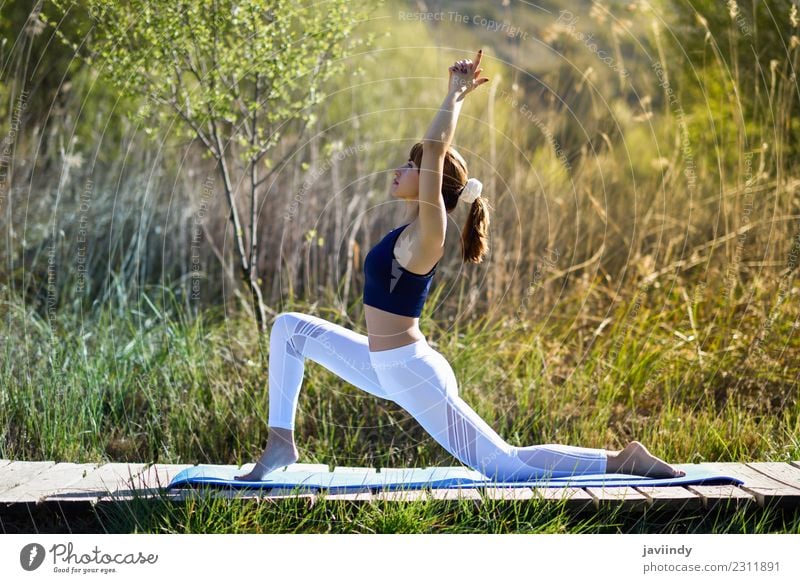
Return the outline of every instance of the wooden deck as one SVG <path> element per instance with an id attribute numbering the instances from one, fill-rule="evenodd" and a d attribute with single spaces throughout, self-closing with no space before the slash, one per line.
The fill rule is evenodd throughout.
<path id="1" fill-rule="evenodd" d="M 164 465 L 112 463 L 104 465 L 0 460 L 0 518 L 16 513 L 49 507 L 60 512 L 88 510 L 98 504 L 117 504 L 136 499 L 160 498 L 178 502 L 199 496 L 210 496 L 233 499 L 279 500 L 298 497 L 311 503 L 324 499 L 371 503 L 422 500 L 466 500 L 477 504 L 495 500 L 518 501 L 541 499 L 555 502 L 563 500 L 566 508 L 592 511 L 606 507 L 621 507 L 633 511 L 651 508 L 680 511 L 711 509 L 720 505 L 760 507 L 773 506 L 788 509 L 800 508 L 800 462 L 708 463 L 706 468 L 744 480 L 742 485 L 715 486 L 543 488 L 507 488 L 431 489 L 387 492 L 369 490 L 338 494 L 303 492 L 277 489 L 254 491 L 226 489 L 203 490 L 191 488 L 166 491 L 162 489 L 182 470 L 191 465 Z M 313 464 L 294 464 L 287 468 L 328 472 L 328 466 Z M 352 471 L 357 468 L 336 467 L 335 472 Z"/>

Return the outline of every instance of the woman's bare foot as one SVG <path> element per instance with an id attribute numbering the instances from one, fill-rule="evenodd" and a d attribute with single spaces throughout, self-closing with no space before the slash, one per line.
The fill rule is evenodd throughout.
<path id="1" fill-rule="evenodd" d="M 652 455 L 643 444 L 637 441 L 631 441 L 622 451 L 609 453 L 607 461 L 607 473 L 625 473 L 656 478 L 681 477 L 685 475 L 685 471 L 674 468 L 662 460 Z"/>
<path id="2" fill-rule="evenodd" d="M 258 481 L 263 480 L 265 476 L 277 469 L 296 462 L 299 456 L 294 440 L 293 430 L 276 427 L 270 427 L 266 448 L 261 457 L 249 473 L 235 476 L 234 480 L 249 481 Z"/>

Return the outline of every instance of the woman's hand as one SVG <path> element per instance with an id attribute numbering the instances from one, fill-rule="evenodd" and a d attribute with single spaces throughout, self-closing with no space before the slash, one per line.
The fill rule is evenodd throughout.
<path id="1" fill-rule="evenodd" d="M 482 69 L 478 68 L 480 64 L 482 56 L 482 49 L 479 49 L 475 61 L 469 60 L 460 60 L 455 63 L 449 68 L 450 74 L 448 86 L 450 91 L 457 94 L 459 100 L 464 98 L 465 96 L 476 88 L 489 80 L 487 77 L 479 78 Z"/>

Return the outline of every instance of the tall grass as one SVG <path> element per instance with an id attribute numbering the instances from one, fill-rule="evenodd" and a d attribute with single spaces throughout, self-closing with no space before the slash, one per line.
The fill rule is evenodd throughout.
<path id="1" fill-rule="evenodd" d="M 311 506 L 307 498 L 286 497 L 278 500 L 247 500 L 214 498 L 200 489 L 183 502 L 177 503 L 167 498 L 136 498 L 128 503 L 97 506 L 93 514 L 70 517 L 59 514 L 34 513 L 15 519 L 4 519 L 2 526 L 6 533 L 30 532 L 32 524 L 37 533 L 97 533 L 242 534 L 303 533 L 326 534 L 351 533 L 367 534 L 404 533 L 564 534 L 615 534 L 619 533 L 710 534 L 800 533 L 800 523 L 796 514 L 774 508 L 744 509 L 723 503 L 714 509 L 691 512 L 683 508 L 678 519 L 674 511 L 649 510 L 643 513 L 622 511 L 620 506 L 603 508 L 597 511 L 590 507 L 578 512 L 566 509 L 563 504 L 535 499 L 519 501 L 485 499 L 480 505 L 472 501 L 357 502 L 332 500 L 320 494 Z"/>
<path id="2" fill-rule="evenodd" d="M 800 459 L 800 424 L 796 387 L 798 361 L 747 360 L 747 344 L 725 345 L 725 329 L 710 328 L 700 366 L 695 342 L 676 343 L 675 333 L 683 306 L 678 305 L 666 325 L 653 328 L 651 315 L 644 310 L 619 317 L 623 324 L 612 324 L 589 342 L 579 358 L 559 340 L 576 325 L 570 317 L 552 319 L 545 332 L 478 314 L 456 331 L 423 323 L 423 332 L 454 367 L 462 396 L 510 443 L 518 445 L 552 442 L 616 449 L 636 438 L 669 460 L 686 462 Z M 256 336 L 246 315 L 207 311 L 194 318 L 172 294 L 163 305 L 156 293 L 115 312 L 100 309 L 92 319 L 61 320 L 53 327 L 18 300 L 5 299 L 1 313 L 8 326 L 2 349 L 0 426 L 4 427 L 0 456 L 15 459 L 49 459 L 75 461 L 157 461 L 163 463 L 248 463 L 260 452 L 266 439 L 268 339 Z M 297 438 L 303 461 L 341 465 L 450 465 L 454 460 L 399 406 L 364 393 L 309 360 L 299 403 Z M 781 351 L 795 314 L 777 318 L 767 354 Z M 319 311 L 305 303 L 290 307 L 342 323 L 334 311 Z M 745 336 L 755 316 L 737 325 Z M 648 348 L 633 338 L 648 335 Z M 613 345 L 621 335 L 629 339 L 618 347 Z M 584 328 L 583 338 L 594 333 Z"/>
<path id="3" fill-rule="evenodd" d="M 682 512 L 680 520 L 676 520 L 674 511 L 638 513 L 622 511 L 619 507 L 577 512 L 566 509 L 563 504 L 533 499 L 520 502 L 483 500 L 480 505 L 470 501 L 435 501 L 358 503 L 330 500 L 321 495 L 310 508 L 307 500 L 253 501 L 222 500 L 204 496 L 197 496 L 183 504 L 138 501 L 126 507 L 115 507 L 99 512 L 92 527 L 96 531 L 99 525 L 105 532 L 168 533 L 306 533 L 325 534 L 348 533 L 375 534 L 395 533 L 414 534 L 444 533 L 449 534 L 475 533 L 496 534 L 603 534 L 634 533 L 687 534 L 800 533 L 800 517 L 774 508 L 752 511 L 724 505 L 710 511 Z"/>
<path id="4" fill-rule="evenodd" d="M 453 213 L 440 284 L 451 290 L 464 279 L 477 290 L 465 307 L 448 292 L 436 313 L 443 317 L 468 318 L 465 308 L 540 317 L 561 301 L 562 288 L 584 285 L 589 292 L 580 317 L 597 317 L 644 285 L 660 288 L 704 284 L 709 294 L 724 294 L 728 315 L 752 303 L 750 285 L 785 286 L 784 296 L 793 298 L 791 254 L 799 243 L 795 130 L 798 102 L 793 98 L 791 70 L 796 64 L 800 42 L 764 49 L 766 62 L 756 61 L 736 43 L 722 44 L 723 36 L 740 34 L 736 20 L 714 24 L 712 40 L 699 46 L 703 28 L 695 20 L 690 34 L 677 16 L 692 10 L 658 3 L 596 3 L 591 11 L 578 12 L 578 2 L 564 4 L 582 16 L 573 30 L 541 12 L 474 10 L 500 21 L 505 17 L 530 35 L 539 34 L 548 45 L 535 45 L 532 59 L 502 36 L 478 27 L 454 26 L 445 45 L 440 28 L 398 18 L 398 5 L 388 5 L 358 32 L 390 32 L 347 64 L 353 75 L 331 87 L 315 127 L 294 151 L 282 145 L 273 157 L 274 177 L 265 186 L 260 217 L 264 291 L 274 313 L 284 301 L 320 302 L 356 322 L 365 252 L 400 216 L 400 205 L 388 200 L 389 174 L 425 130 L 442 96 L 444 72 L 451 59 L 469 56 L 459 47 L 486 46 L 486 70 L 496 86 L 474 94 L 464 111 L 455 140 L 493 204 L 491 255 L 483 266 L 461 266 L 456 246 L 465 208 Z M 167 126 L 161 135 L 144 136 L 133 104 L 117 101 L 98 80 L 101 71 L 77 67 L 58 107 L 81 114 L 44 117 L 44 149 L 35 117 L 22 117 L 15 146 L 16 166 L 0 217 L 2 268 L 7 284 L 40 311 L 87 308 L 123 293 L 135 298 L 148 284 L 172 287 L 187 306 L 243 305 L 217 171 L 192 145 L 176 140 Z M 631 78 L 626 85 L 575 36 L 592 32 L 603 47 L 617 47 Z M 29 57 L 22 41 L 7 79 L 6 110 L 12 111 L 25 84 L 12 76 Z M 533 283 L 547 256 L 558 252 L 546 276 Z M 652 306 L 656 310 L 663 298 L 655 294 Z M 525 302 L 534 287 L 536 301 Z"/>

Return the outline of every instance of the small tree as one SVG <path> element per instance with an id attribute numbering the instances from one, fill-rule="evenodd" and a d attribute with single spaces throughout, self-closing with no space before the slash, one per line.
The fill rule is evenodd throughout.
<path id="1" fill-rule="evenodd" d="M 87 9 L 93 24 L 86 47 L 64 38 L 75 50 L 84 49 L 87 62 L 97 65 L 125 94 L 143 98 L 142 114 L 155 111 L 163 122 L 168 111 L 181 119 L 178 130 L 184 138 L 199 139 L 207 153 L 215 159 L 221 175 L 242 277 L 250 292 L 259 330 L 266 330 L 266 312 L 257 269 L 259 189 L 270 177 L 269 172 L 262 176 L 260 170 L 278 169 L 282 164 L 272 164 L 268 156 L 293 121 L 300 124 L 299 136 L 314 119 L 312 108 L 325 98 L 320 87 L 333 75 L 341 71 L 343 58 L 361 43 L 349 36 L 359 17 L 348 0 L 327 0 L 323 2 L 276 0 L 84 0 L 80 3 L 50 0 L 62 16 L 77 8 Z M 249 219 L 242 222 L 234 185 L 247 183 Z M 242 175 L 234 176 L 232 158 L 239 156 Z"/>

